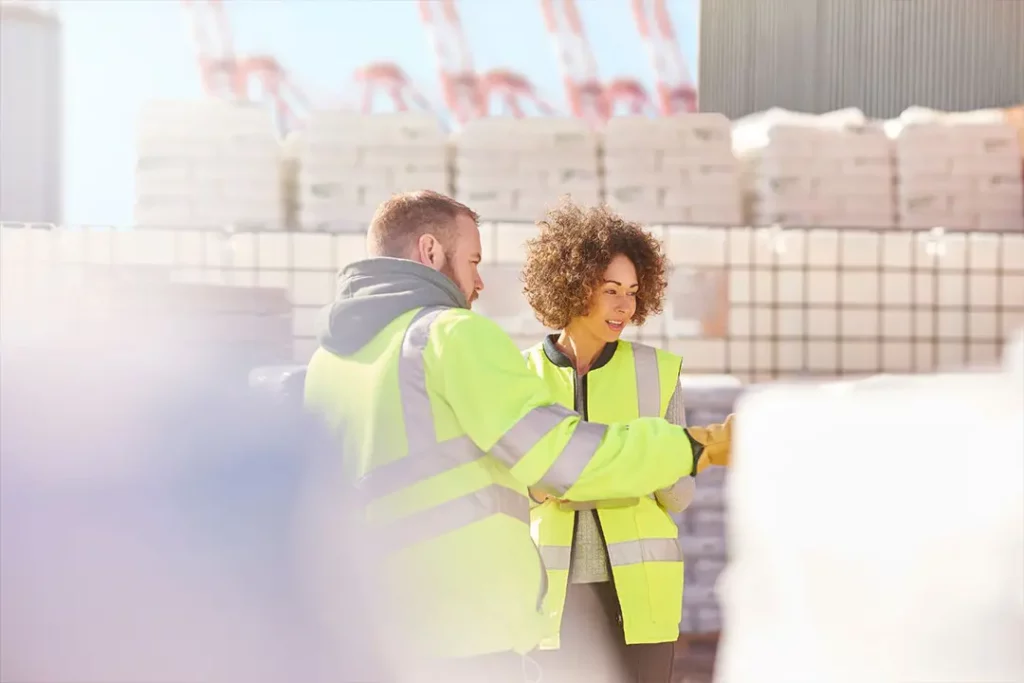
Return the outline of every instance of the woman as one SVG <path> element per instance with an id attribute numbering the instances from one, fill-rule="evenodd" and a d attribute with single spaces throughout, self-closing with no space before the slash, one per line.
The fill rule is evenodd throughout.
<path id="1" fill-rule="evenodd" d="M 540 223 L 540 236 L 528 242 L 523 291 L 541 323 L 558 331 L 524 353 L 531 368 L 546 380 L 559 401 L 591 421 L 609 423 L 648 416 L 686 425 L 679 388 L 680 356 L 639 344 L 619 340 L 627 324 L 642 325 L 649 316 L 660 313 L 666 286 L 667 263 L 658 241 L 638 225 L 626 221 L 605 208 L 585 209 L 566 203 Z M 683 561 L 677 540 L 678 529 L 670 514 L 684 510 L 693 496 L 694 480 L 689 476 L 673 487 L 640 499 L 570 503 L 530 492 L 536 504 L 531 515 L 534 536 L 548 569 L 549 589 L 544 608 L 559 622 L 559 633 L 544 643 L 537 657 L 548 679 L 573 683 L 634 682 L 669 683 L 672 673 L 673 646 L 678 637 L 682 603 Z M 711 464 L 727 464 L 720 451 L 706 449 L 697 471 Z M 707 430 L 728 433 L 728 423 Z"/>

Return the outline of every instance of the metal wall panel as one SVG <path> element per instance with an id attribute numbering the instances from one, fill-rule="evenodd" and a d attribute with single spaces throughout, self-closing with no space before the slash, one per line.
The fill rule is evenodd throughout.
<path id="1" fill-rule="evenodd" d="M 62 183 L 63 109 L 62 27 L 56 14 L 20 5 L 5 4 L 0 6 L 0 139 L 0 220 L 57 223 L 62 221 L 63 191 Z"/>
<path id="2" fill-rule="evenodd" d="M 702 0 L 700 46 L 700 98 L 703 111 L 718 111 L 734 118 L 775 106 L 815 113 L 856 106 L 870 116 L 891 118 L 912 104 L 953 111 L 1008 106 L 1024 102 L 1024 2 L 1016 0 Z"/>

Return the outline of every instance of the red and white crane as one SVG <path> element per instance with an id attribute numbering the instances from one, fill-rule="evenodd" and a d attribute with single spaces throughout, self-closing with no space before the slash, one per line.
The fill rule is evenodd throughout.
<path id="1" fill-rule="evenodd" d="M 234 48 L 231 30 L 223 0 L 180 0 L 189 16 L 204 93 L 211 97 L 239 101 L 264 101 L 272 107 L 280 131 L 284 134 L 299 127 L 308 115 L 310 103 L 304 92 L 275 57 L 268 55 L 239 55 Z M 253 86 L 258 86 L 259 95 L 253 95 Z"/>
<path id="2" fill-rule="evenodd" d="M 454 0 L 420 0 L 419 5 L 421 19 L 427 30 L 428 39 L 436 60 L 443 99 L 455 122 L 460 125 L 486 114 L 487 105 L 481 83 L 474 67 L 471 53 Z"/>
<path id="3" fill-rule="evenodd" d="M 539 94 L 528 78 L 516 72 L 503 69 L 494 69 L 484 73 L 481 77 L 481 89 L 486 108 L 485 113 L 495 112 L 501 115 L 522 118 L 529 115 L 528 108 L 523 105 L 530 105 L 536 114 L 543 116 L 556 116 L 558 111 Z"/>
<path id="4" fill-rule="evenodd" d="M 546 27 L 556 47 L 567 99 L 573 115 L 583 119 L 595 127 L 602 125 L 622 108 L 630 115 L 650 115 L 654 110 L 646 88 L 638 80 L 630 78 L 615 79 L 606 85 L 601 82 L 594 53 L 585 34 L 575 0 L 541 0 Z"/>
<path id="5" fill-rule="evenodd" d="M 607 99 L 609 108 L 609 117 L 619 114 L 620 109 L 625 109 L 624 113 L 633 116 L 653 116 L 657 114 L 656 108 L 652 102 L 647 89 L 639 80 L 630 78 L 621 78 L 609 82 L 605 87 L 605 95 Z"/>
<path id="6" fill-rule="evenodd" d="M 302 127 L 310 112 L 311 105 L 303 90 L 296 85 L 294 80 L 275 57 L 268 56 L 241 57 L 238 61 L 239 77 L 244 84 L 246 95 L 250 94 L 253 85 L 258 85 L 263 96 L 257 96 L 257 100 L 267 102 L 272 106 L 278 127 L 282 135 Z"/>
<path id="7" fill-rule="evenodd" d="M 667 0 L 632 0 L 633 11 L 638 30 L 646 45 L 655 71 L 659 109 L 665 115 L 694 112 L 698 110 L 697 89 L 693 78 L 680 49 L 667 7 Z"/>
<path id="8" fill-rule="evenodd" d="M 181 0 L 187 13 L 200 73 L 203 90 L 208 96 L 222 99 L 243 98 L 247 96 L 245 85 L 239 73 L 229 22 L 222 0 Z"/>
<path id="9" fill-rule="evenodd" d="M 604 123 L 610 115 L 611 108 L 603 86 L 599 80 L 596 60 L 584 32 L 575 0 L 540 0 L 546 27 L 556 49 L 570 112 L 573 116 L 581 118 L 596 126 Z"/>
<path id="10" fill-rule="evenodd" d="M 531 110 L 542 115 L 555 115 L 555 110 L 537 91 L 530 81 L 522 74 L 506 69 L 494 69 L 482 74 L 476 71 L 467 39 L 457 9 L 456 0 L 420 0 L 420 11 L 437 64 L 443 97 L 456 125 L 461 125 L 473 119 L 488 115 L 492 110 L 492 103 L 497 112 L 516 117 L 525 117 Z"/>
<path id="11" fill-rule="evenodd" d="M 353 79 L 360 91 L 358 108 L 364 113 L 374 112 L 377 95 L 382 93 L 391 103 L 395 111 L 404 111 L 415 110 L 433 113 L 430 103 L 415 86 L 404 70 L 394 62 L 376 62 L 365 65 L 354 72 Z"/>

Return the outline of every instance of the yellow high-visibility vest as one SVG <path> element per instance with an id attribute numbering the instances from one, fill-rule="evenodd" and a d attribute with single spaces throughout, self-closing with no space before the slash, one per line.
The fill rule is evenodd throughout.
<path id="1" fill-rule="evenodd" d="M 400 643 L 409 660 L 532 650 L 551 630 L 551 617 L 542 610 L 547 576 L 530 533 L 528 487 L 542 486 L 562 497 L 577 500 L 641 495 L 652 488 L 666 487 L 693 468 L 692 444 L 683 429 L 650 421 L 625 425 L 587 423 L 552 398 L 543 382 L 527 369 L 513 342 L 493 321 L 466 309 L 464 299 L 449 279 L 428 267 L 399 259 L 377 258 L 349 265 L 342 274 L 339 297 L 323 320 L 344 321 L 322 333 L 306 374 L 304 403 L 339 436 L 345 480 L 355 482 L 373 547 L 367 550 L 380 590 L 373 598 L 389 643 Z M 417 305 L 401 311 L 402 287 Z M 322 608 L 333 625 L 338 613 L 328 605 Z M 335 549 L 326 548 L 324 562 L 336 561 Z M 646 454 L 656 449 L 661 459 Z"/>
<path id="2" fill-rule="evenodd" d="M 676 523 L 652 496 L 644 496 L 628 507 L 598 505 L 597 515 L 605 543 L 627 643 L 651 643 L 676 641 L 681 617 L 684 570 Z M 681 357 L 646 345 L 621 341 L 609 344 L 590 370 L 580 379 L 571 363 L 556 350 L 551 337 L 524 353 L 530 368 L 544 379 L 561 405 L 578 411 L 589 421 L 608 424 L 643 417 L 663 417 L 679 380 Z M 544 607 L 560 628 L 570 569 L 570 561 L 577 513 L 551 498 L 531 511 L 531 532 L 547 568 L 549 586 Z M 557 632 L 540 643 L 542 649 L 558 649 L 560 640 Z"/>

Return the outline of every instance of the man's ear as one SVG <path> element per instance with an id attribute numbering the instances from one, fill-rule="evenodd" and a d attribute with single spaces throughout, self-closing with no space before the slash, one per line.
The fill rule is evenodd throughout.
<path id="1" fill-rule="evenodd" d="M 432 234 L 424 234 L 419 237 L 417 243 L 417 253 L 418 259 L 422 264 L 435 269 L 440 269 L 444 264 L 444 251 L 439 241 Z"/>

